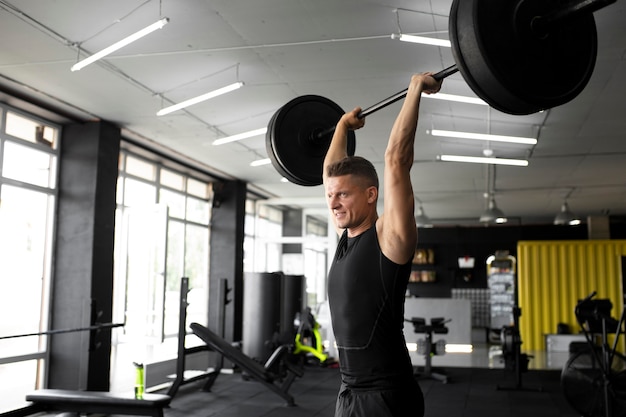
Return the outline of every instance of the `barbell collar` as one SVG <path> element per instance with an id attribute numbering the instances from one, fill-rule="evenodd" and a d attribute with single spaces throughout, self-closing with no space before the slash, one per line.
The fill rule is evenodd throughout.
<path id="1" fill-rule="evenodd" d="M 546 15 L 534 17 L 530 23 L 532 32 L 537 36 L 541 38 L 549 34 L 551 30 L 557 26 L 570 21 L 584 15 L 590 14 L 607 6 L 616 2 L 618 0 L 580 0 L 575 2 Z"/>

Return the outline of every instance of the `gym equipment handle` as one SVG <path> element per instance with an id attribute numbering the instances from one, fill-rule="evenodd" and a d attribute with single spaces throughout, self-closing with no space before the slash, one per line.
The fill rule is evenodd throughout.
<path id="1" fill-rule="evenodd" d="M 408 88 L 407 88 L 377 103 L 358 113 L 357 117 L 360 119 L 365 117 L 377 111 L 390 105 L 407 96 Z M 445 69 L 444 69 L 433 75 L 434 80 L 439 81 L 459 71 L 457 65 L 453 65 Z M 331 133 L 335 130 L 335 125 L 319 132 L 314 136 L 317 140 Z"/>

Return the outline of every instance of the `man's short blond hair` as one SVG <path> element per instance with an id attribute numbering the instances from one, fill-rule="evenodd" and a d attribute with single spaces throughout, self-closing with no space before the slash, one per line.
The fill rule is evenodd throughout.
<path id="1" fill-rule="evenodd" d="M 339 161 L 333 163 L 328 166 L 326 173 L 328 177 L 332 177 L 348 175 L 352 175 L 365 181 L 365 187 L 373 186 L 378 189 L 379 185 L 378 175 L 372 163 L 363 157 L 355 156 L 349 156 Z"/>

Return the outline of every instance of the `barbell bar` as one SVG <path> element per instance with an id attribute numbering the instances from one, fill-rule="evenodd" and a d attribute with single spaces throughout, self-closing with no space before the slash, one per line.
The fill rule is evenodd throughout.
<path id="1" fill-rule="evenodd" d="M 403 90 L 371 106 L 361 111 L 357 115 L 358 118 L 363 118 L 368 116 L 406 97 L 409 88 Z M 453 65 L 432 75 L 438 81 L 459 71 L 457 65 Z M 316 138 L 320 138 L 333 132 L 336 126 L 331 126 L 316 134 Z"/>
<path id="2" fill-rule="evenodd" d="M 564 4 L 559 0 L 453 0 L 449 21 L 449 32 L 455 64 L 435 74 L 434 78 L 440 80 L 458 71 L 473 91 L 494 109 L 513 115 L 526 115 L 564 104 L 575 98 L 586 86 L 594 69 L 597 52 L 597 32 L 592 12 L 611 4 L 617 0 L 579 0 Z M 336 124 L 345 112 L 338 105 L 327 98 L 315 95 L 308 95 L 295 98 L 280 108 L 270 120 L 266 136 L 266 150 L 275 169 L 290 181 L 299 185 L 314 186 L 322 183 L 323 160 Z M 365 117 L 405 97 L 406 89 L 360 112 L 358 117 Z M 347 153 L 353 156 L 355 148 L 355 134 L 348 130 Z"/>
<path id="3" fill-rule="evenodd" d="M 40 332 L 21 334 L 6 336 L 0 336 L 0 340 L 16 338 L 29 337 L 34 336 L 53 335 L 57 334 L 77 332 L 84 331 L 95 331 L 99 330 L 119 327 L 123 327 L 126 323 L 101 323 L 90 326 L 78 328 L 59 329 Z"/>

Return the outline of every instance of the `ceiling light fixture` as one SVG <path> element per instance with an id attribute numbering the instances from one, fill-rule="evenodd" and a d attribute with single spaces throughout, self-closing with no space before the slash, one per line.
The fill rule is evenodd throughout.
<path id="1" fill-rule="evenodd" d="M 533 138 L 510 136 L 486 134 L 466 132 L 451 131 L 445 130 L 431 129 L 430 134 L 434 136 L 445 137 L 480 140 L 504 142 L 531 145 L 537 144 L 537 139 Z"/>
<path id="2" fill-rule="evenodd" d="M 433 227 L 432 223 L 430 219 L 424 212 L 422 205 L 420 204 L 417 214 L 415 217 L 416 226 L 419 227 L 425 228 L 429 228 Z"/>
<path id="3" fill-rule="evenodd" d="M 528 166 L 528 161 L 526 160 L 513 159 L 490 157 L 474 157 L 470 156 L 450 155 L 444 155 L 446 154 L 438 156 L 439 160 L 447 162 L 463 162 L 474 163 L 493 164 L 500 165 L 523 166 Z"/>
<path id="4" fill-rule="evenodd" d="M 488 208 L 480 215 L 479 221 L 483 223 L 493 223 L 502 224 L 507 222 L 508 220 L 502 211 L 496 205 L 494 196 L 490 196 L 488 204 Z"/>
<path id="5" fill-rule="evenodd" d="M 443 93 L 439 93 L 435 94 L 428 94 L 421 96 L 426 98 L 457 102 L 463 103 L 483 105 L 488 105 L 488 103 L 481 99 L 476 97 L 472 97 L 456 95 Z"/>
<path id="6" fill-rule="evenodd" d="M 403 33 L 395 33 L 391 34 L 391 39 L 398 40 L 406 42 L 423 44 L 430 45 L 447 47 L 451 47 L 451 41 L 447 40 L 440 39 L 420 36 L 401 34 Z"/>
<path id="7" fill-rule="evenodd" d="M 213 145 L 220 145 L 252 137 L 263 135 L 267 133 L 267 127 L 264 127 L 246 132 L 218 139 L 213 142 Z"/>
<path id="8" fill-rule="evenodd" d="M 271 161 L 269 158 L 265 158 L 265 159 L 256 160 L 250 163 L 250 166 L 254 166 L 252 167 L 267 165 L 271 163 Z"/>
<path id="9" fill-rule="evenodd" d="M 242 82 L 237 82 L 218 89 L 193 98 L 186 100 L 182 102 L 162 109 L 157 112 L 157 116 L 165 115 L 173 112 L 207 100 L 213 98 L 241 88 L 245 84 Z"/>
<path id="10" fill-rule="evenodd" d="M 165 17 L 154 23 L 125 38 L 98 52 L 78 62 L 71 67 L 71 71 L 77 71 L 94 62 L 129 44 L 143 37 L 156 30 L 160 29 L 169 22 L 169 18 Z"/>
<path id="11" fill-rule="evenodd" d="M 581 224 L 581 220 L 570 210 L 567 202 L 566 201 L 562 204 L 560 212 L 557 215 L 554 220 L 554 225 L 577 225 Z"/>

